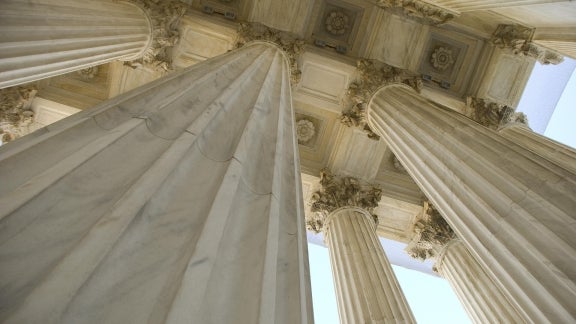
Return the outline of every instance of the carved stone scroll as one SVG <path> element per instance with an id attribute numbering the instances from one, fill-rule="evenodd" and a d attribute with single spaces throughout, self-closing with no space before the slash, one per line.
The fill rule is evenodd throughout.
<path id="1" fill-rule="evenodd" d="M 563 60 L 563 56 L 551 50 L 542 47 L 533 43 L 532 40 L 534 35 L 535 29 L 520 25 L 510 25 L 500 24 L 492 36 L 492 43 L 502 48 L 510 48 L 516 55 L 523 55 L 534 58 L 542 64 L 560 64 Z"/>
<path id="2" fill-rule="evenodd" d="M 467 97 L 467 103 L 468 111 L 466 115 L 470 118 L 484 126 L 496 130 L 510 123 L 520 123 L 528 126 L 528 117 L 523 113 L 514 111 L 514 108 L 486 100 L 472 97 Z"/>
<path id="3" fill-rule="evenodd" d="M 357 62 L 357 70 L 359 75 L 359 79 L 351 83 L 347 91 L 347 102 L 346 104 L 349 108 L 342 113 L 341 122 L 348 127 L 357 127 L 363 130 L 370 139 L 378 140 L 379 136 L 372 131 L 368 125 L 365 113 L 366 107 L 372 94 L 381 86 L 394 83 L 403 83 L 408 85 L 420 92 L 422 85 L 422 79 L 417 75 L 406 70 L 400 69 L 375 60 L 362 59 Z"/>
<path id="4" fill-rule="evenodd" d="M 438 25 L 443 24 L 451 20 L 457 16 L 456 12 L 425 2 L 418 0 L 375 0 L 377 6 L 384 8 L 397 8 L 401 9 L 403 14 L 409 17 L 415 18 L 426 24 Z"/>
<path id="5" fill-rule="evenodd" d="M 422 261 L 436 257 L 438 252 L 447 244 L 452 240 L 456 238 L 456 235 L 448 224 L 434 207 L 427 202 L 425 202 L 423 216 L 415 223 L 414 230 L 415 235 L 412 240 L 408 245 L 405 250 L 411 257 Z"/>
<path id="6" fill-rule="evenodd" d="M 27 127 L 32 123 L 34 114 L 31 108 L 32 101 L 37 93 L 36 89 L 30 86 L 17 86 L 8 88 L 0 89 L 0 135 L 3 143 L 9 142 L 26 134 L 27 132 Z"/>
<path id="7" fill-rule="evenodd" d="M 325 169 L 320 172 L 320 182 L 322 189 L 314 193 L 311 198 L 311 208 L 312 214 L 306 220 L 307 229 L 317 233 L 321 232 L 324 228 L 324 221 L 329 214 L 339 208 L 348 206 L 359 207 L 371 213 L 376 223 L 377 221 L 377 216 L 373 214 L 374 209 L 377 207 L 382 195 L 381 189 L 352 177 L 342 177 L 331 174 L 328 170 Z"/>
<path id="8" fill-rule="evenodd" d="M 143 65 L 162 71 L 168 71 L 173 69 L 171 48 L 178 43 L 180 35 L 178 29 L 181 17 L 187 12 L 187 5 L 181 1 L 175 0 L 127 0 L 137 5 L 143 9 L 149 15 L 152 25 L 152 41 L 141 58 L 126 63 L 129 67 L 137 68 Z"/>
<path id="9" fill-rule="evenodd" d="M 236 47 L 238 48 L 244 46 L 247 42 L 258 40 L 272 42 L 279 46 L 286 54 L 290 62 L 291 74 L 291 84 L 294 85 L 300 82 L 301 72 L 298 66 L 297 60 L 304 50 L 304 40 L 298 39 L 296 35 L 271 28 L 259 23 L 240 23 L 238 30 L 238 38 L 236 42 Z"/>

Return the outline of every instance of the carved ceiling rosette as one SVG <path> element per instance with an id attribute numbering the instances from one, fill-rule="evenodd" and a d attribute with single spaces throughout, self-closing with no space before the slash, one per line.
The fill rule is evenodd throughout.
<path id="1" fill-rule="evenodd" d="M 34 115 L 33 111 L 31 109 L 31 105 L 37 91 L 34 87 L 28 86 L 17 86 L 13 87 L 0 89 L 0 135 L 3 143 L 9 142 L 26 134 L 27 133 L 26 128 L 32 123 Z"/>
<path id="2" fill-rule="evenodd" d="M 372 213 L 377 206 L 382 196 L 382 192 L 379 188 L 363 182 L 353 177 L 342 177 L 331 174 L 328 170 L 325 169 L 320 172 L 320 178 L 321 190 L 314 192 L 311 198 L 311 214 L 306 217 L 306 225 L 307 229 L 313 232 L 318 233 L 324 230 L 324 223 L 329 214 L 338 208 L 350 206 L 361 208 L 371 213 L 376 223 L 378 217 Z"/>
<path id="3" fill-rule="evenodd" d="M 427 24 L 438 25 L 443 24 L 451 20 L 457 16 L 456 12 L 425 2 L 418 0 L 376 0 L 375 2 L 377 6 L 384 8 L 400 8 L 404 14 L 409 17 L 415 18 L 422 22 Z"/>
<path id="4" fill-rule="evenodd" d="M 419 93 L 422 88 L 422 80 L 420 76 L 405 70 L 397 68 L 375 60 L 362 59 L 357 62 L 357 70 L 360 77 L 355 81 L 351 82 L 347 91 L 347 99 L 346 106 L 350 108 L 343 111 L 340 119 L 343 124 L 349 127 L 357 127 L 363 130 L 370 139 L 378 140 L 379 136 L 371 130 L 367 123 L 366 112 L 367 105 L 373 93 L 382 86 L 395 83 L 402 83 L 408 85 L 413 88 Z"/>
<path id="5" fill-rule="evenodd" d="M 172 49 L 179 41 L 180 37 L 178 27 L 181 19 L 187 11 L 187 5 L 179 0 L 125 0 L 137 5 L 147 13 L 150 18 L 152 25 L 152 41 L 140 59 L 134 60 L 126 63 L 126 65 L 135 68 L 145 66 L 162 71 L 169 71 L 173 69 L 172 62 Z"/>
<path id="6" fill-rule="evenodd" d="M 510 48 L 514 54 L 532 57 L 542 64 L 560 64 L 563 60 L 563 56 L 558 53 L 534 44 L 532 41 L 534 35 L 535 29 L 520 25 L 510 25 L 500 24 L 492 35 L 492 43 L 502 48 Z"/>
<path id="7" fill-rule="evenodd" d="M 405 249 L 405 250 L 411 257 L 422 261 L 436 257 L 441 249 L 452 240 L 458 238 L 449 225 L 435 208 L 426 201 L 424 204 L 424 211 L 421 218 L 417 220 L 414 226 L 414 237 Z"/>
<path id="8" fill-rule="evenodd" d="M 236 44 L 236 48 L 242 47 L 248 42 L 257 40 L 271 42 L 279 46 L 285 53 L 288 57 L 291 69 L 291 84 L 295 85 L 300 81 L 301 75 L 301 70 L 299 69 L 297 61 L 299 57 L 304 51 L 305 40 L 298 39 L 296 35 L 274 29 L 259 23 L 239 23 L 238 34 Z"/>
<path id="9" fill-rule="evenodd" d="M 523 113 L 514 111 L 514 108 L 483 99 L 471 97 L 467 97 L 467 104 L 468 110 L 466 114 L 468 117 L 482 125 L 492 129 L 496 130 L 510 123 L 519 123 L 528 126 L 528 121 L 527 116 Z"/>

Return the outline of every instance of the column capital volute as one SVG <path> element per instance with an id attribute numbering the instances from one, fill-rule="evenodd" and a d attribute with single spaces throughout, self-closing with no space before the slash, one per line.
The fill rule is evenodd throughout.
<path id="1" fill-rule="evenodd" d="M 542 64 L 551 64 L 555 65 L 561 63 L 563 60 L 563 56 L 556 52 L 533 43 L 535 28 L 525 26 L 518 24 L 500 24 L 493 33 L 491 41 L 495 45 L 503 49 L 508 48 L 515 54 L 522 55 L 533 58 Z"/>
<path id="2" fill-rule="evenodd" d="M 521 112 L 516 112 L 514 108 L 504 104 L 481 98 L 471 97 L 467 97 L 466 102 L 467 112 L 466 110 L 465 115 L 478 123 L 491 129 L 498 130 L 509 125 L 516 124 L 522 124 L 529 128 L 527 116 Z"/>
<path id="3" fill-rule="evenodd" d="M 2 143 L 9 142 L 28 133 L 24 130 L 33 122 L 34 113 L 32 109 L 32 102 L 36 95 L 37 89 L 33 86 L 27 85 L 25 86 L 17 86 L 0 89 L 0 136 Z"/>
<path id="4" fill-rule="evenodd" d="M 169 50 L 179 42 L 180 36 L 178 29 L 180 20 L 187 12 L 188 5 L 178 0 L 115 0 L 119 2 L 130 3 L 141 9 L 145 15 L 148 21 L 150 30 L 150 36 L 148 44 L 142 51 L 133 57 L 125 60 L 130 62 L 125 64 L 135 68 L 145 65 L 157 69 L 167 71 L 173 69 L 172 64 L 172 58 Z"/>
<path id="5" fill-rule="evenodd" d="M 358 78 L 351 82 L 347 90 L 346 102 L 345 105 L 349 107 L 343 111 L 340 119 L 342 124 L 349 127 L 356 127 L 364 131 L 370 139 L 378 140 L 379 137 L 368 124 L 366 110 L 371 97 L 373 93 L 383 86 L 395 84 L 402 84 L 410 87 L 419 93 L 424 85 L 421 76 L 404 69 L 397 68 L 376 60 L 370 59 L 361 59 L 357 61 L 357 70 Z"/>
<path id="6" fill-rule="evenodd" d="M 353 177 L 345 176 L 336 176 L 326 169 L 321 171 L 320 178 L 321 189 L 312 194 L 311 203 L 311 213 L 307 216 L 306 223 L 307 228 L 312 231 L 318 233 L 324 230 L 330 217 L 343 209 L 354 209 L 360 211 L 366 215 L 371 215 L 372 220 L 377 223 L 377 216 L 373 214 L 375 208 L 377 207 L 382 195 L 381 189 L 376 186 L 367 183 Z"/>

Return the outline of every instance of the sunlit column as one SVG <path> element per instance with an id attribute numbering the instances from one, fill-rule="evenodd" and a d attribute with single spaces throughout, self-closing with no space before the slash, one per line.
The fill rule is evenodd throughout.
<path id="1" fill-rule="evenodd" d="M 318 232 L 322 230 L 329 251 L 336 292 L 339 314 L 341 323 L 416 323 L 413 316 L 376 233 L 376 217 L 370 212 L 376 207 L 381 196 L 380 190 L 350 177 L 336 177 L 323 170 L 321 177 L 322 190 L 314 193 L 312 209 L 315 213 L 307 218 L 308 229 Z"/>
<path id="2" fill-rule="evenodd" d="M 415 181 L 438 209 L 481 265 L 527 317 L 527 321 L 561 323 L 574 321 L 576 317 L 576 243 L 576 194 L 576 174 L 453 111 L 444 108 L 422 97 L 406 85 L 394 84 L 382 88 L 374 94 L 367 111 L 370 127 L 384 139 Z"/>
<path id="3" fill-rule="evenodd" d="M 290 68 L 283 52 L 273 45 L 257 43 L 170 75 L 74 115 L 0 148 L 0 322 L 8 323 L 311 323 L 313 319 L 310 296 L 306 241 L 290 85 Z"/>

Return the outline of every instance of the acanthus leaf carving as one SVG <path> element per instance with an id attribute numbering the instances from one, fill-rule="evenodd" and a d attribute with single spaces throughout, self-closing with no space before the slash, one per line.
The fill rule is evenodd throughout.
<path id="1" fill-rule="evenodd" d="M 486 127 L 496 130 L 510 123 L 520 123 L 528 126 L 528 120 L 526 114 L 519 112 L 515 112 L 514 108 L 501 104 L 480 98 L 468 97 L 467 102 L 468 111 L 466 115 L 473 120 Z"/>
<path id="2" fill-rule="evenodd" d="M 289 60 L 291 71 L 291 84 L 295 85 L 300 82 L 301 75 L 301 71 L 298 66 L 298 58 L 304 51 L 305 40 L 298 39 L 296 35 L 286 32 L 274 29 L 259 23 L 239 23 L 238 36 L 236 43 L 236 48 L 242 47 L 247 43 L 253 41 L 264 41 L 271 42 L 279 46 L 286 54 Z"/>
<path id="3" fill-rule="evenodd" d="M 563 56 L 558 53 L 535 44 L 532 41 L 534 35 L 535 29 L 520 25 L 513 25 L 499 24 L 492 36 L 492 43 L 502 48 L 510 48 L 514 54 L 532 57 L 542 64 L 551 64 L 555 65 L 561 63 L 563 60 Z"/>
<path id="4" fill-rule="evenodd" d="M 424 211 L 421 218 L 417 220 L 414 226 L 414 236 L 411 241 L 405 249 L 405 250 L 411 257 L 422 261 L 436 257 L 441 249 L 451 241 L 457 238 L 456 235 L 449 225 L 435 208 L 427 202 L 424 205 Z"/>
<path id="5" fill-rule="evenodd" d="M 370 212 L 377 223 L 377 216 L 373 214 L 374 209 L 377 207 L 382 195 L 382 190 L 375 186 L 363 182 L 353 177 L 342 177 L 331 174 L 327 169 L 321 171 L 320 178 L 321 190 L 314 192 L 311 198 L 311 207 L 312 215 L 307 216 L 306 223 L 307 229 L 317 233 L 321 232 L 324 228 L 324 222 L 327 216 L 336 209 L 343 207 L 358 207 Z"/>
<path id="6" fill-rule="evenodd" d="M 357 62 L 357 69 L 359 76 L 357 80 L 350 83 L 347 93 L 346 104 L 349 108 L 343 111 L 340 119 L 343 124 L 349 127 L 357 127 L 363 130 L 370 139 L 378 140 L 379 136 L 371 130 L 367 122 L 366 109 L 371 96 L 376 90 L 382 86 L 395 83 L 403 83 L 413 88 L 419 93 L 422 88 L 422 81 L 421 77 L 406 70 L 400 69 L 375 60 L 362 59 Z"/>
<path id="7" fill-rule="evenodd" d="M 169 71 L 173 69 L 172 62 L 172 49 L 179 41 L 180 37 L 178 27 L 181 19 L 187 11 L 187 5 L 181 1 L 175 0 L 126 0 L 137 5 L 145 11 L 149 17 L 152 25 L 151 38 L 151 42 L 143 54 L 141 58 L 125 63 L 125 65 L 135 68 L 146 66 L 161 71 Z"/>
<path id="8" fill-rule="evenodd" d="M 13 87 L 0 89 L 0 134 L 3 143 L 9 142 L 28 133 L 28 126 L 33 122 L 34 113 L 31 108 L 32 102 L 37 92 L 35 88 L 31 86 L 17 86 Z"/>

